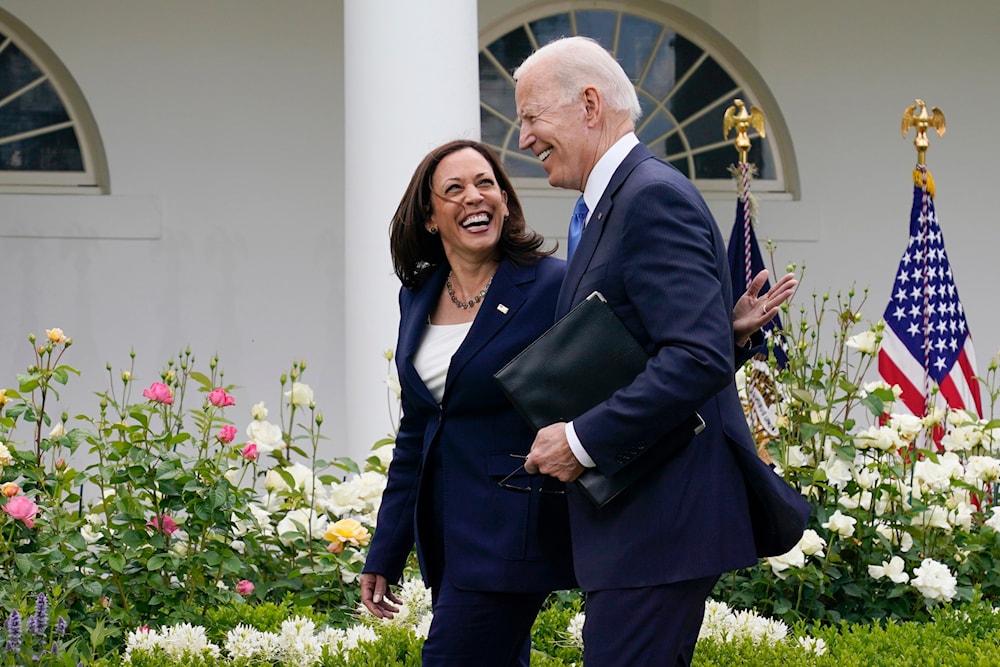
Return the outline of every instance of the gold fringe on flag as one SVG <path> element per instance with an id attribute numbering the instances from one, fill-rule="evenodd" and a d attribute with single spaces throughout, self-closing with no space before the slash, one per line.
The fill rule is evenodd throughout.
<path id="1" fill-rule="evenodd" d="M 935 185 L 931 174 L 929 170 L 925 170 L 927 181 L 927 192 L 933 199 L 935 196 Z M 919 169 L 914 169 L 912 173 L 914 186 L 918 188 L 923 188 L 923 175 Z"/>

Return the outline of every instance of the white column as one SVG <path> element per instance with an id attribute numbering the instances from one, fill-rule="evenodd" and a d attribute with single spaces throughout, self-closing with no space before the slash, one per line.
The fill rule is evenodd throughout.
<path id="1" fill-rule="evenodd" d="M 400 284 L 393 273 L 388 242 L 388 225 L 416 165 L 430 149 L 453 138 L 480 139 L 478 72 L 478 31 L 476 1 L 465 0 L 344 0 L 345 96 L 345 338 L 346 454 L 359 461 L 369 456 L 372 443 L 387 434 L 392 426 L 387 410 L 385 350 L 395 346 L 398 323 L 397 296 Z"/>

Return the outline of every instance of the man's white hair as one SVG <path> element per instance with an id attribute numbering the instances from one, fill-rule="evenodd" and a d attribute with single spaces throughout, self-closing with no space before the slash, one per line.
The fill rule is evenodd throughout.
<path id="1" fill-rule="evenodd" d="M 555 40 L 540 48 L 528 57 L 512 74 L 515 81 L 526 71 L 542 66 L 548 66 L 548 71 L 554 78 L 559 90 L 561 103 L 571 103 L 577 100 L 585 87 L 594 86 L 600 91 L 604 100 L 612 110 L 629 112 L 633 125 L 638 121 L 642 113 L 635 87 L 617 60 L 595 40 L 582 36 L 574 36 Z"/>

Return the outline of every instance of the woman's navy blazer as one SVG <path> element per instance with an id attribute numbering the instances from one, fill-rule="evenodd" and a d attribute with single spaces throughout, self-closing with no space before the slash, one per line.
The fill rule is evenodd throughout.
<path id="1" fill-rule="evenodd" d="M 391 582 L 398 581 L 415 542 L 424 580 L 433 587 L 439 583 L 443 563 L 447 563 L 449 580 L 460 589 L 513 592 L 547 591 L 574 587 L 565 495 L 545 492 L 564 489 L 557 480 L 541 475 L 530 477 L 522 469 L 506 483 L 532 491 L 517 491 L 502 487 L 499 483 L 522 464 L 536 434 L 504 396 L 492 375 L 552 324 L 556 301 L 565 270 L 565 262 L 546 256 L 532 266 L 519 267 L 506 260 L 500 264 L 469 333 L 451 360 L 441 405 L 437 403 L 415 370 L 413 360 L 450 268 L 440 265 L 421 287 L 400 291 L 400 327 L 395 356 L 402 393 L 402 417 L 375 530 L 364 571 L 381 574 Z"/>

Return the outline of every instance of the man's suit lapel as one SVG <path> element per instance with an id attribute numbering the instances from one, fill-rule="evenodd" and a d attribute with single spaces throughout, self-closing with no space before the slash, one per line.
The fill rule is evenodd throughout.
<path id="1" fill-rule="evenodd" d="M 556 318 L 562 317 L 575 305 L 588 295 L 577 295 L 576 291 L 592 259 L 613 208 L 614 197 L 632 170 L 642 161 L 654 157 L 648 147 L 640 143 L 633 148 L 615 171 L 602 197 L 590 217 L 571 262 L 567 266 L 567 273 L 562 285 L 557 303 Z"/>

